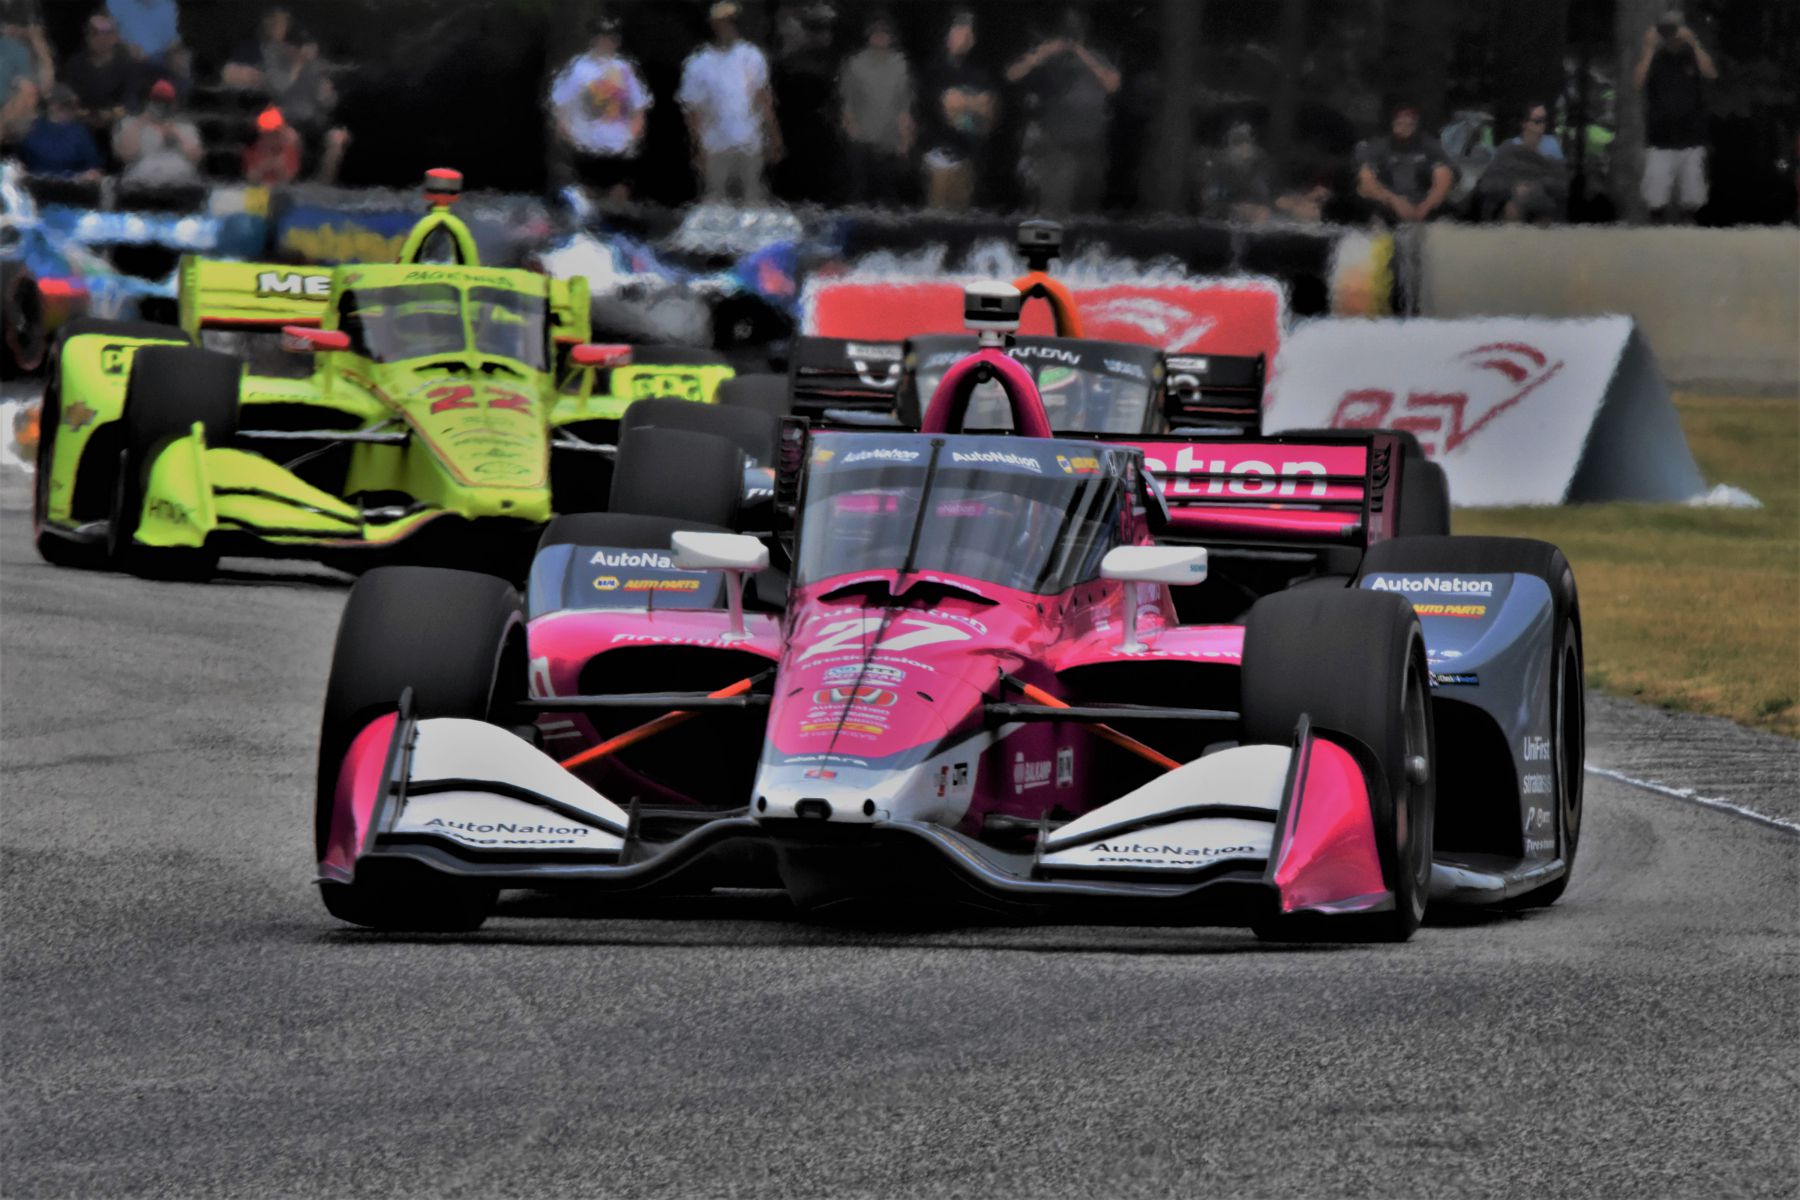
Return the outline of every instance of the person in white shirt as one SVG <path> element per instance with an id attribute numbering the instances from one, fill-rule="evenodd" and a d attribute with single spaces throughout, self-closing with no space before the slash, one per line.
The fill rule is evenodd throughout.
<path id="1" fill-rule="evenodd" d="M 737 26 L 738 6 L 726 0 L 710 7 L 712 42 L 687 58 L 677 96 L 684 111 L 705 201 L 723 201 L 730 192 L 749 205 L 765 201 L 764 165 L 781 160 L 783 149 L 770 89 L 768 67 L 761 50 L 739 38 Z"/>
<path id="2" fill-rule="evenodd" d="M 590 48 L 570 60 L 553 80 L 549 96 L 557 137 L 576 180 L 619 201 L 627 198 L 633 183 L 648 110 L 654 101 L 631 59 L 621 55 L 620 27 L 617 17 L 603 16 L 596 20 Z"/>

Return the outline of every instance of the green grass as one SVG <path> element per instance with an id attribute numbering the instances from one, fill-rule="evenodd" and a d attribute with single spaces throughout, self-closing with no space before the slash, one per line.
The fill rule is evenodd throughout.
<path id="1" fill-rule="evenodd" d="M 1676 402 L 1690 444 L 1709 484 L 1722 482 L 1746 489 L 1766 506 L 1756 510 L 1610 504 L 1551 508 L 1458 510 L 1455 532 L 1531 536 L 1559 544 L 1571 560 L 1580 589 L 1589 682 L 1617 694 L 1669 708 L 1730 716 L 1741 723 L 1791 736 L 1800 735 L 1800 400 L 1683 395 Z"/>

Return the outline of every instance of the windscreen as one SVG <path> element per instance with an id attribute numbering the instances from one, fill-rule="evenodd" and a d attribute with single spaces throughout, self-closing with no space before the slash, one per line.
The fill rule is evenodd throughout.
<path id="1" fill-rule="evenodd" d="M 822 435 L 816 439 L 800 529 L 798 579 L 803 584 L 860 571 L 910 569 L 958 575 L 1032 593 L 1051 594 L 1098 576 L 1100 559 L 1117 541 L 1123 484 L 1105 448 L 1000 438 L 916 437 L 877 440 L 865 435 Z"/>
<path id="2" fill-rule="evenodd" d="M 376 362 L 390 362 L 430 355 L 461 352 L 466 346 L 459 289 L 447 284 L 429 284 L 347 290 L 340 301 L 340 328 L 351 337 L 352 349 Z"/>
<path id="3" fill-rule="evenodd" d="M 422 284 L 348 290 L 340 301 L 341 329 L 351 337 L 353 349 L 377 362 L 390 362 L 433 355 L 463 353 L 472 343 L 474 352 L 509 358 L 537 371 L 547 369 L 547 304 L 545 298 L 500 288 L 472 287 L 467 292 L 469 330 L 464 328 L 463 293 L 451 284 Z"/>
<path id="4" fill-rule="evenodd" d="M 547 366 L 547 343 L 546 339 L 547 303 L 543 297 L 503 289 L 477 287 L 469 289 L 470 318 L 476 352 L 515 359 L 534 370 L 544 370 Z"/>

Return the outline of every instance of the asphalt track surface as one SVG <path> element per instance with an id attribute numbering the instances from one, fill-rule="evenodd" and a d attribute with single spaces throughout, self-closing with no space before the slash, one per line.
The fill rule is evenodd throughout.
<path id="1" fill-rule="evenodd" d="M 395 940 L 352 931 L 328 919 L 310 886 L 309 807 L 317 715 L 343 586 L 319 575 L 266 564 L 200 587 L 56 570 L 36 561 L 16 474 L 0 490 L 0 677 L 3 725 L 3 1196 L 1125 1195 L 1795 1195 L 1800 1122 L 1799 839 L 1788 832 L 1606 779 L 1591 779 L 1578 879 L 1553 910 L 1431 924 L 1404 947 L 1265 948 L 1241 931 L 1068 925 L 869 931 L 806 923 L 766 896 L 573 908 L 519 895 L 478 935 Z M 1795 744 L 1610 703 L 1597 713 L 1593 758 L 1626 771 L 1643 757 L 1663 780 L 1791 814 L 1800 759 Z"/>

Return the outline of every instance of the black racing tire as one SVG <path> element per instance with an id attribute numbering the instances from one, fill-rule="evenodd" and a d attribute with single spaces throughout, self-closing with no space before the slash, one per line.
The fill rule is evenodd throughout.
<path id="1" fill-rule="evenodd" d="M 621 437 L 626 429 L 645 428 L 673 429 L 719 436 L 733 443 L 759 466 L 770 466 L 774 463 L 780 432 L 779 421 L 773 416 L 748 408 L 730 408 L 670 398 L 657 398 L 636 401 L 626 409 L 621 420 Z"/>
<path id="2" fill-rule="evenodd" d="M 14 380 L 34 374 L 45 364 L 48 339 L 45 327 L 42 297 L 36 278 L 19 261 L 0 262 L 0 380 Z"/>
<path id="3" fill-rule="evenodd" d="M 540 538 L 537 549 L 540 553 L 548 547 L 562 544 L 629 549 L 670 550 L 672 534 L 682 531 L 732 532 L 722 526 L 709 527 L 676 518 L 626 513 L 584 513 L 558 516 L 547 525 Z"/>
<path id="4" fill-rule="evenodd" d="M 1409 457 L 1404 460 L 1400 510 L 1396 519 L 1397 537 L 1448 535 L 1451 531 L 1451 507 L 1447 474 L 1442 466 L 1422 456 L 1415 458 Z"/>
<path id="5" fill-rule="evenodd" d="M 717 394 L 717 402 L 721 407 L 750 409 L 766 413 L 778 420 L 792 413 L 793 397 L 790 379 L 786 374 L 751 373 L 737 375 L 720 384 Z"/>
<path id="6" fill-rule="evenodd" d="M 419 718 L 459 717 L 512 725 L 523 721 L 518 706 L 526 695 L 527 675 L 523 606 L 513 586 L 493 576 L 441 568 L 400 566 L 373 568 L 354 585 L 339 625 L 324 706 L 315 805 L 315 853 L 323 859 L 340 765 L 355 736 L 373 720 L 396 710 L 402 691 L 412 690 L 412 713 Z M 350 883 L 321 882 L 322 899 L 332 915 L 353 924 L 390 931 L 451 931 L 476 929 L 491 911 L 498 887 L 401 864 L 381 863 L 374 871 L 358 871 Z"/>
<path id="7" fill-rule="evenodd" d="M 75 337 L 92 334 L 139 339 L 160 338 L 186 343 L 186 336 L 178 328 L 144 321 L 78 317 L 64 323 L 55 335 L 39 419 L 39 433 L 33 491 L 33 541 L 41 557 L 52 565 L 81 569 L 100 569 L 108 565 L 108 546 L 104 540 L 78 541 L 44 525 L 56 436 L 62 422 L 61 359 L 68 341 Z M 77 495 L 91 489 L 111 498 L 117 488 L 112 475 L 118 470 L 117 456 L 98 449 L 86 455 L 74 483 Z"/>
<path id="8" fill-rule="evenodd" d="M 621 428 L 608 508 L 613 512 L 660 516 L 732 529 L 737 529 L 743 491 L 743 452 L 733 442 L 713 434 L 647 426 Z"/>
<path id="9" fill-rule="evenodd" d="M 196 421 L 202 425 L 208 447 L 226 446 L 236 434 L 242 364 L 232 356 L 190 346 L 147 346 L 134 355 L 123 413 L 124 443 L 108 535 L 109 556 L 117 567 L 148 578 L 199 580 L 209 578 L 217 568 L 219 552 L 211 547 L 175 548 L 141 546 L 133 538 L 142 509 L 149 470 L 157 455 L 173 440 L 185 435 Z"/>
<path id="10" fill-rule="evenodd" d="M 1241 705 L 1244 743 L 1290 743 L 1302 713 L 1316 729 L 1350 737 L 1377 770 L 1371 809 L 1384 880 L 1395 897 L 1391 911 L 1335 916 L 1277 915 L 1255 923 L 1257 936 L 1270 940 L 1404 941 L 1422 921 L 1429 896 L 1437 771 L 1426 652 L 1417 616 L 1400 596 L 1368 591 L 1304 589 L 1270 595 L 1257 601 L 1248 614 L 1243 648 Z"/>
<path id="11" fill-rule="evenodd" d="M 1556 667 L 1552 713 L 1553 760 L 1558 774 L 1558 840 L 1566 868 L 1559 878 L 1507 901 L 1508 908 L 1545 907 L 1560 898 L 1571 879 L 1579 845 L 1583 813 L 1585 764 L 1585 659 L 1578 591 L 1572 568 L 1558 546 L 1534 539 L 1482 536 L 1396 538 L 1369 548 L 1360 575 L 1389 571 L 1422 571 L 1469 574 L 1526 574 L 1544 580 L 1552 594 L 1555 635 L 1552 652 Z"/>

